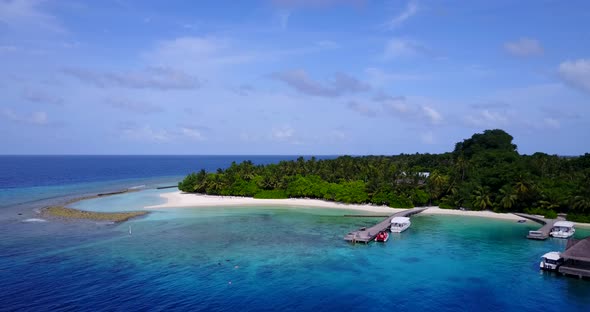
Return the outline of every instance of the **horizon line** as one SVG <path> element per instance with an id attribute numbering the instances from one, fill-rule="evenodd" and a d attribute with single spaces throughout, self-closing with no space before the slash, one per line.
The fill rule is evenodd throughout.
<path id="1" fill-rule="evenodd" d="M 0 157 L 6 157 L 23 156 L 27 157 L 44 156 L 87 156 L 220 156 L 224 157 L 235 156 L 253 156 L 257 157 L 268 156 L 279 156 L 277 157 L 296 156 L 303 157 L 310 156 L 314 157 L 335 156 L 350 156 L 354 157 L 371 156 L 388 156 L 411 155 L 417 155 L 415 154 L 424 155 L 428 154 L 431 155 L 439 155 L 454 152 L 450 151 L 449 152 L 437 153 L 422 153 L 418 152 L 410 153 L 384 154 L 311 154 L 0 154 Z M 580 157 L 589 153 L 577 155 L 550 154 L 542 152 L 536 152 L 531 154 L 518 154 L 522 156 L 531 156 L 536 153 L 542 153 L 550 156 L 567 157 Z"/>

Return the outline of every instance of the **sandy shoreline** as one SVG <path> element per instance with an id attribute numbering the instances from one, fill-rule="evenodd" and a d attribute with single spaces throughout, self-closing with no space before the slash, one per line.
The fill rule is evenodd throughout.
<path id="1" fill-rule="evenodd" d="M 160 194 L 160 197 L 166 199 L 166 203 L 152 206 L 146 206 L 145 209 L 178 208 L 189 208 L 225 206 L 277 206 L 310 207 L 341 209 L 352 210 L 378 214 L 389 214 L 404 210 L 406 209 L 391 208 L 387 206 L 383 206 L 350 204 L 345 204 L 314 199 L 302 199 L 298 198 L 282 199 L 257 199 L 246 197 L 217 196 L 194 194 L 189 194 L 178 191 L 174 192 Z M 435 207 L 427 207 L 429 208 L 420 214 L 443 215 L 453 215 L 482 217 L 515 221 L 523 219 L 515 215 L 508 213 L 496 213 L 489 211 L 469 211 L 442 209 Z"/>

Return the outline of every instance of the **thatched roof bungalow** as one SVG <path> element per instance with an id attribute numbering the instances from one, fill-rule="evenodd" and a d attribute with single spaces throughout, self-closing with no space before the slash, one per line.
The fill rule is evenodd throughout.
<path id="1" fill-rule="evenodd" d="M 559 273 L 581 277 L 586 277 L 590 278 L 590 237 L 581 240 L 569 239 L 567 244 L 565 252 L 561 254 L 565 261 L 563 265 L 560 266 Z"/>

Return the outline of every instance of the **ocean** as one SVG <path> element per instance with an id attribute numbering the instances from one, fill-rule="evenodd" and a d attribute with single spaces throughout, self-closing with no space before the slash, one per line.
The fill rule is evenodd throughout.
<path id="1" fill-rule="evenodd" d="M 469 217 L 420 215 L 412 217 L 412 227 L 405 232 L 394 236 L 385 244 L 351 245 L 341 239 L 348 231 L 378 222 L 380 218 L 343 216 L 358 213 L 347 210 L 275 207 L 191 208 L 157 210 L 146 217 L 115 225 L 86 222 L 22 222 L 34 215 L 33 209 L 68 197 L 141 185 L 142 191 L 79 202 L 74 205 L 78 209 L 97 211 L 134 210 L 162 202 L 159 195 L 175 189 L 156 190 L 156 186 L 175 184 L 186 173 L 204 168 L 210 170 L 229 165 L 232 160 L 252 159 L 257 164 L 297 158 L 293 156 L 101 156 L 2 156 L 0 163 L 0 311 L 135 311 L 139 310 L 246 311 L 590 311 L 590 282 L 538 271 L 539 257 L 546 252 L 565 249 L 565 240 L 530 241 L 523 237 L 537 224 Z M 577 238 L 590 235 L 590 230 L 578 229 Z"/>
<path id="2" fill-rule="evenodd" d="M 24 205 L 28 207 L 40 207 L 61 201 L 66 197 L 93 194 L 118 190 L 135 187 L 152 188 L 158 186 L 176 185 L 180 181 L 189 173 L 203 169 L 210 171 L 227 167 L 234 161 L 239 163 L 245 160 L 250 160 L 257 164 L 275 163 L 284 160 L 293 160 L 299 156 L 257 156 L 239 155 L 237 156 L 0 156 L 0 221 L 4 212 L 11 208 Z M 332 158 L 334 156 L 319 156 L 318 159 Z M 303 156 L 307 159 L 311 156 Z"/>

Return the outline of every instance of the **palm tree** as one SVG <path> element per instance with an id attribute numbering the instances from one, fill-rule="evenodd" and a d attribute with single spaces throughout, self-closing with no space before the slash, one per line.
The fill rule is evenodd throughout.
<path id="1" fill-rule="evenodd" d="M 572 206 L 577 212 L 584 212 L 590 210 L 590 197 L 586 196 L 580 196 L 582 195 L 578 196 L 573 197 Z"/>
<path id="2" fill-rule="evenodd" d="M 206 193 L 206 191 L 208 184 L 208 180 L 209 179 L 205 178 L 199 181 L 194 185 L 193 192 L 200 193 Z"/>
<path id="3" fill-rule="evenodd" d="M 263 175 L 261 179 L 257 181 L 258 188 L 259 187 L 263 189 L 268 190 L 269 190 L 273 189 L 275 184 L 274 184 L 272 179 L 270 175 Z"/>
<path id="4" fill-rule="evenodd" d="M 472 203 L 474 207 L 480 210 L 485 210 L 490 207 L 492 206 L 492 204 L 488 190 L 483 188 L 480 185 L 474 192 L 472 196 Z"/>
<path id="5" fill-rule="evenodd" d="M 501 207 L 505 210 L 510 210 L 514 205 L 516 203 L 517 197 L 509 188 L 503 188 L 499 190 L 500 195 L 500 199 L 501 198 L 499 203 Z"/>
<path id="6" fill-rule="evenodd" d="M 461 177 L 461 181 L 464 181 L 465 179 L 466 172 L 467 168 L 469 165 L 469 161 L 461 154 L 457 159 L 455 164 L 456 166 L 457 171 L 459 172 Z"/>
<path id="7" fill-rule="evenodd" d="M 448 177 L 439 173 L 438 171 L 434 171 L 428 178 L 427 182 L 428 184 L 428 188 L 430 192 L 431 202 L 432 200 L 433 199 L 437 199 L 442 195 L 444 187 L 448 182 Z"/>
<path id="8" fill-rule="evenodd" d="M 540 208 L 547 210 L 555 210 L 555 209 L 560 207 L 561 206 L 557 203 L 550 200 L 540 200 L 538 203 Z"/>
<path id="9" fill-rule="evenodd" d="M 525 176 L 521 175 L 519 175 L 518 179 L 514 186 L 514 192 L 519 199 L 523 200 L 527 198 L 532 192 L 534 188 L 534 186 L 532 182 L 528 180 Z"/>
<path id="10" fill-rule="evenodd" d="M 536 158 L 534 163 L 536 168 L 540 171 L 540 175 L 542 179 L 545 175 L 547 165 L 548 161 L 548 155 L 538 155 L 538 157 Z"/>
<path id="11" fill-rule="evenodd" d="M 455 208 L 460 208 L 464 200 L 459 193 L 456 187 L 455 186 L 451 186 L 448 191 L 447 195 L 442 198 L 442 201 L 447 203 L 451 205 Z"/>
<path id="12" fill-rule="evenodd" d="M 223 178 L 224 178 L 223 174 L 212 174 L 206 181 L 207 193 L 209 193 L 215 195 L 219 195 L 220 193 L 224 188 L 224 183 Z"/>

